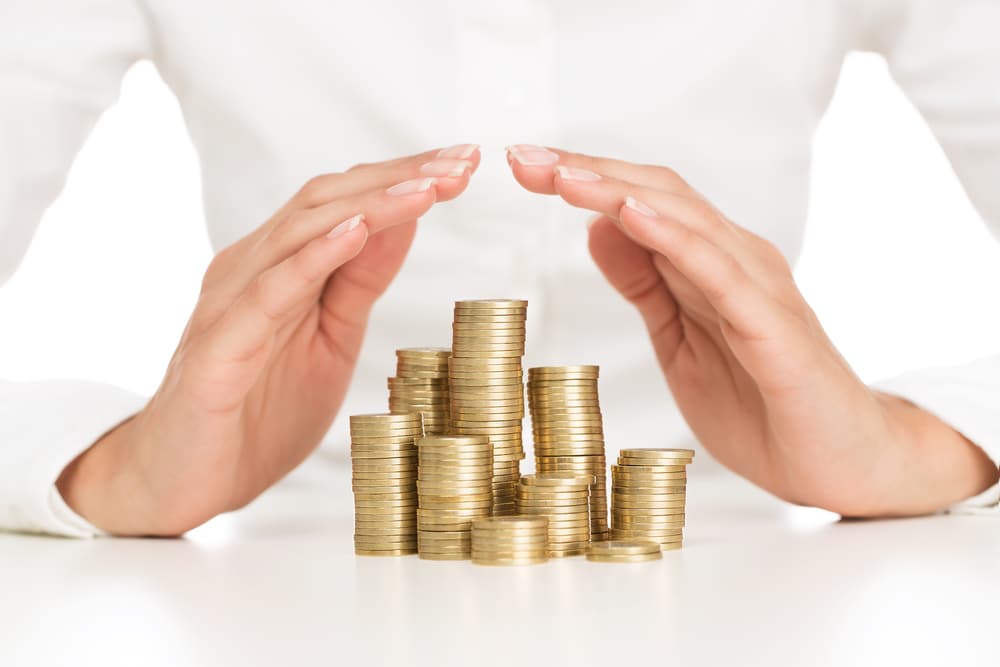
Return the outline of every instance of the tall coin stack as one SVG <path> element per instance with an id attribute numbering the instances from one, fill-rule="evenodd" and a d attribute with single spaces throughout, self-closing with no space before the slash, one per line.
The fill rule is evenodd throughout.
<path id="1" fill-rule="evenodd" d="M 474 300 L 455 302 L 452 352 L 448 373 L 451 409 L 451 432 L 458 434 L 487 436 L 493 446 L 493 516 L 515 514 L 515 499 L 520 472 L 520 460 L 524 458 L 522 442 L 522 421 L 524 414 L 524 394 L 521 358 L 524 354 L 527 302 L 522 300 Z"/>
<path id="2" fill-rule="evenodd" d="M 579 366 L 545 367 L 529 368 L 527 389 L 533 429 L 536 470 L 539 474 L 560 473 L 575 473 L 595 476 L 595 482 L 591 497 L 591 538 L 595 541 L 605 540 L 609 537 L 605 447 L 603 423 L 598 394 L 599 366 Z"/>
<path id="3" fill-rule="evenodd" d="M 517 492 L 517 508 L 520 515 L 539 515 L 548 517 L 548 547 L 550 557 L 576 556 L 586 553 L 590 543 L 590 489 L 593 484 L 593 475 L 579 476 L 569 474 L 554 475 L 526 475 L 521 477 Z"/>
<path id="4" fill-rule="evenodd" d="M 429 434 L 440 434 L 448 431 L 450 422 L 448 379 L 448 362 L 451 352 L 446 348 L 404 348 L 396 351 L 397 361 L 396 377 L 388 378 L 389 398 L 389 411 L 395 413 L 421 412 L 423 416 L 424 433 Z"/>
<path id="5" fill-rule="evenodd" d="M 437 435 L 422 437 L 416 441 L 418 456 L 418 474 L 416 484 L 419 502 L 417 513 L 417 545 L 420 558 L 435 560 L 453 560 L 470 559 L 472 552 L 471 524 L 475 519 L 489 517 L 493 506 L 492 483 L 493 456 L 491 443 L 486 436 L 450 436 Z"/>
<path id="6" fill-rule="evenodd" d="M 622 449 L 617 464 L 612 467 L 611 534 L 613 540 L 647 540 L 659 543 L 663 550 L 681 549 L 683 541 L 683 528 L 685 524 L 686 482 L 686 466 L 692 462 L 695 451 L 687 449 Z"/>
<path id="7" fill-rule="evenodd" d="M 487 565 L 520 565 L 542 563 L 548 559 L 548 521 L 546 517 L 514 516 L 503 516 L 475 520 L 472 525 L 472 563 Z"/>
<path id="8" fill-rule="evenodd" d="M 414 439 L 422 436 L 421 413 L 355 415 L 350 417 L 351 445 L 353 476 L 352 483 L 355 499 L 355 554 L 396 556 L 417 553 L 417 451 Z"/>

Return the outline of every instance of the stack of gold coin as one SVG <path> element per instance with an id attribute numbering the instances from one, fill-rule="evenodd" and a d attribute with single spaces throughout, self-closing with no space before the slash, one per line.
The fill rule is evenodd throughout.
<path id="1" fill-rule="evenodd" d="M 593 484 L 593 476 L 582 476 L 570 474 L 553 474 L 549 475 L 522 475 L 517 491 L 517 508 L 520 515 L 539 515 L 548 517 L 548 539 L 549 555 L 553 557 L 571 556 L 585 554 L 590 542 L 590 489 Z"/>
<path id="2" fill-rule="evenodd" d="M 609 535 L 605 447 L 602 416 L 598 396 L 598 366 L 540 367 L 530 368 L 528 372 L 528 395 L 534 441 L 536 470 L 539 474 L 558 473 L 593 474 L 596 480 L 591 495 L 591 538 L 595 541 L 607 539 Z"/>
<path id="3" fill-rule="evenodd" d="M 414 440 L 422 436 L 421 413 L 355 415 L 350 417 L 351 447 L 353 474 L 352 484 L 355 497 L 355 553 L 361 555 L 401 555 L 417 553 L 417 450 Z"/>
<path id="4" fill-rule="evenodd" d="M 471 558 L 472 549 L 471 526 L 475 519 L 489 517 L 493 505 L 492 490 L 492 446 L 487 436 L 455 436 L 435 435 L 422 437 L 416 441 L 419 467 L 416 485 L 419 502 L 417 513 L 417 542 L 419 556 L 424 559 L 441 560 L 458 560 Z"/>
<path id="5" fill-rule="evenodd" d="M 477 564 L 492 565 L 519 565 L 541 563 L 548 559 L 548 519 L 543 516 L 503 516 L 475 520 L 472 525 L 472 562 Z"/>
<path id="6" fill-rule="evenodd" d="M 587 557 L 589 561 L 619 563 L 638 562 L 662 559 L 662 552 L 659 544 L 655 542 L 637 541 L 611 541 L 591 543 L 587 553 Z"/>
<path id="7" fill-rule="evenodd" d="M 447 379 L 448 371 L 448 361 L 451 355 L 451 348 L 426 347 L 428 348 L 404 348 L 396 351 L 397 360 L 396 377 L 408 378 Z"/>
<path id="8" fill-rule="evenodd" d="M 683 528 L 685 524 L 686 486 L 686 466 L 693 461 L 694 451 L 687 449 L 622 449 L 616 465 L 612 466 L 611 535 L 614 540 L 645 540 L 658 542 L 664 550 L 681 549 L 683 542 Z"/>
<path id="9" fill-rule="evenodd" d="M 518 300 L 476 300 L 455 302 L 452 353 L 448 372 L 451 409 L 451 432 L 461 434 L 488 436 L 493 446 L 493 516 L 508 515 L 515 513 L 515 496 L 520 473 L 520 460 L 524 458 L 522 442 L 522 419 L 524 415 L 523 382 L 521 358 L 524 353 L 527 302 Z"/>
<path id="10" fill-rule="evenodd" d="M 428 434 L 440 434 L 448 431 L 450 421 L 449 398 L 447 373 L 450 350 L 446 348 L 408 348 L 397 350 L 397 366 L 396 377 L 388 378 L 389 398 L 389 411 L 395 413 L 422 412 L 424 432 Z"/>

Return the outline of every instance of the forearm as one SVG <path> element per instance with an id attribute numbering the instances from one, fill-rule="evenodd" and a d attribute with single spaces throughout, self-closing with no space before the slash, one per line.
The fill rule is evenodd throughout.
<path id="1" fill-rule="evenodd" d="M 856 516 L 900 516 L 926 514 L 944 509 L 984 491 L 998 482 L 998 469 L 982 449 L 946 423 L 932 414 L 897 396 L 877 392 L 876 397 L 883 407 L 890 436 L 885 443 L 872 443 L 877 453 L 869 480 L 869 493 L 857 502 L 857 507 L 847 506 L 845 514 Z"/>

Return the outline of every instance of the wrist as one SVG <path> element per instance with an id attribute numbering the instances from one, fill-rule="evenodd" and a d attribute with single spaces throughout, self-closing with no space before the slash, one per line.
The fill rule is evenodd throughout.
<path id="1" fill-rule="evenodd" d="M 129 469 L 127 462 L 128 444 L 135 420 L 134 416 L 108 432 L 75 459 L 65 468 L 56 482 L 57 489 L 68 506 L 96 527 L 113 534 L 131 534 L 129 512 L 135 505 L 120 494 L 121 487 L 128 485 Z"/>
<path id="2" fill-rule="evenodd" d="M 887 504 L 882 513 L 891 515 L 922 514 L 938 511 L 981 493 L 997 482 L 999 470 L 982 449 L 951 426 L 933 414 L 898 396 L 873 391 L 882 407 L 890 435 L 890 446 L 893 450 L 888 460 L 895 462 L 897 473 L 888 491 L 893 501 Z"/>

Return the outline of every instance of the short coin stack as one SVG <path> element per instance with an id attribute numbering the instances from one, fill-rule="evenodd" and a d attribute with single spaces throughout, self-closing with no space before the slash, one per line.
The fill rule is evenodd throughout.
<path id="1" fill-rule="evenodd" d="M 591 497 L 591 538 L 595 541 L 607 539 L 609 535 L 605 447 L 602 416 L 598 396 L 598 366 L 537 367 L 529 369 L 527 388 L 534 440 L 536 470 L 539 474 L 558 473 L 590 474 L 596 478 Z"/>
<path id="2" fill-rule="evenodd" d="M 353 479 L 352 484 L 355 497 L 355 553 L 361 555 L 381 555 L 390 556 L 417 553 L 417 451 L 414 439 L 422 436 L 421 413 L 406 414 L 376 414 L 351 416 L 350 421 Z"/>
<path id="3" fill-rule="evenodd" d="M 590 545 L 587 554 L 587 559 L 596 562 L 628 563 L 663 559 L 660 545 L 655 542 L 631 541 L 613 541 L 597 542 Z"/>
<path id="4" fill-rule="evenodd" d="M 522 442 L 522 419 L 524 415 L 524 393 L 521 360 L 525 346 L 526 300 L 475 300 L 455 302 L 452 352 L 448 373 L 451 408 L 451 433 L 487 436 L 493 445 L 493 516 L 514 514 L 520 462 L 524 457 Z"/>
<path id="5" fill-rule="evenodd" d="M 419 502 L 417 513 L 417 543 L 419 556 L 424 559 L 441 560 L 470 559 L 472 551 L 471 524 L 476 519 L 489 517 L 493 503 L 492 494 L 492 447 L 487 436 L 455 436 L 433 435 L 416 440 L 419 467 L 416 484 Z"/>
<path id="6" fill-rule="evenodd" d="M 693 461 L 694 451 L 687 449 L 622 449 L 617 464 L 612 467 L 611 535 L 613 540 L 645 540 L 658 542 L 664 550 L 680 549 L 682 545 L 686 498 L 686 466 Z"/>
<path id="7" fill-rule="evenodd" d="M 520 515 L 539 515 L 548 517 L 548 541 L 549 555 L 553 557 L 573 556 L 586 553 L 590 540 L 590 489 L 593 483 L 593 475 L 583 476 L 569 474 L 549 475 L 522 475 L 517 491 L 517 508 Z"/>
<path id="8" fill-rule="evenodd" d="M 472 563 L 487 565 L 519 565 L 541 563 L 548 559 L 548 519 L 542 516 L 502 516 L 475 520 L 472 525 Z"/>
<path id="9" fill-rule="evenodd" d="M 451 352 L 446 348 L 408 348 L 397 350 L 397 364 L 396 377 L 388 378 L 389 398 L 389 411 L 395 413 L 421 412 L 423 416 L 424 432 L 428 434 L 440 434 L 448 431 L 450 422 L 448 379 L 448 362 Z"/>

